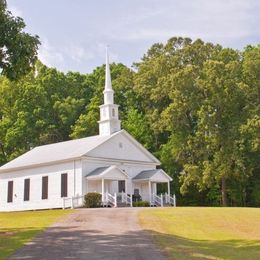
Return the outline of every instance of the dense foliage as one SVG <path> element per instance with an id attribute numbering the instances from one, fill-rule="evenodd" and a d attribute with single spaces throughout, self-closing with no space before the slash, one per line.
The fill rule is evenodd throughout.
<path id="1" fill-rule="evenodd" d="M 133 202 L 133 207 L 150 207 L 150 202 L 146 201 L 137 201 Z"/>
<path id="2" fill-rule="evenodd" d="M 135 67 L 134 71 L 121 64 L 111 64 L 111 71 L 116 103 L 120 105 L 120 117 L 123 127 L 161 160 L 163 168 L 174 178 L 172 190 L 176 192 L 179 204 L 192 205 L 209 205 L 260 206 L 260 46 L 247 46 L 242 52 L 199 40 L 193 41 L 188 38 L 171 38 L 164 44 L 154 44 Z M 2 73 L 7 76 L 0 76 L 0 164 L 4 164 L 35 146 L 98 134 L 99 105 L 103 103 L 104 66 L 98 67 L 91 73 L 84 75 L 77 72 L 62 73 L 53 68 L 48 68 L 39 61 L 36 64 L 34 70 L 30 70 L 35 58 L 38 43 L 38 39 L 21 31 L 25 25 L 20 18 L 14 18 L 6 9 L 5 1 L 0 0 L 0 17 L 5 23 L 0 22 L 0 65 L 3 69 Z M 20 42 L 11 41 L 13 45 L 8 47 L 9 34 Z M 10 62 L 4 56 L 7 49 Z M 165 187 L 161 185 L 160 190 L 164 191 Z M 11 29 L 7 26 L 12 23 Z"/>
<path id="3" fill-rule="evenodd" d="M 4 75 L 6 75 L 9 79 L 16 80 L 30 71 L 37 59 L 37 53 L 39 42 L 38 36 L 33 36 L 23 31 L 25 27 L 25 23 L 21 17 L 14 17 L 11 12 L 7 10 L 6 1 L 4 0 L 0 0 L 0 72 Z"/>
<path id="4" fill-rule="evenodd" d="M 101 207 L 102 201 L 102 195 L 100 193 L 94 192 L 89 192 L 91 193 L 87 193 L 84 197 L 84 206 L 88 208 L 96 208 Z"/>

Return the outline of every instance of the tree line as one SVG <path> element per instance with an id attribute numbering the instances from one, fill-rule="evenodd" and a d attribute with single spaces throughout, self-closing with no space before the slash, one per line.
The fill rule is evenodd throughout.
<path id="1" fill-rule="evenodd" d="M 157 43 L 151 46 L 140 62 L 133 64 L 133 70 L 122 64 L 111 64 L 112 85 L 115 91 L 115 102 L 120 105 L 120 117 L 123 127 L 150 151 L 158 157 L 167 173 L 173 177 L 173 189 L 177 195 L 179 204 L 188 205 L 260 206 L 260 46 L 246 46 L 243 51 L 225 48 L 218 44 L 206 43 L 199 39 L 193 41 L 188 38 L 172 37 L 165 44 Z M 20 37 L 20 42 L 9 47 L 6 43 L 7 35 L 25 34 L 22 29 L 25 25 L 22 19 L 14 18 L 6 9 L 5 1 L 0 0 L 0 21 L 12 21 L 10 28 L 0 26 L 0 67 L 3 71 L 0 80 L 0 165 L 4 164 L 36 146 L 98 134 L 99 106 L 103 101 L 103 90 L 105 78 L 104 65 L 98 67 L 88 74 L 73 72 L 63 73 L 54 68 L 49 68 L 35 58 L 39 42 L 38 37 L 27 34 Z M 163 193 L 165 187 L 159 187 Z M 9 34 L 1 32 L 9 30 Z M 14 52 L 22 46 L 22 50 Z"/>

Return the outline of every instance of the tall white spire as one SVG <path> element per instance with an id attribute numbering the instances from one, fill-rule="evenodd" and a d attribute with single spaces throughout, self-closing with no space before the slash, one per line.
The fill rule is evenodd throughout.
<path id="1" fill-rule="evenodd" d="M 105 85 L 103 93 L 104 95 L 104 104 L 100 106 L 100 113 L 99 130 L 99 134 L 102 135 L 110 135 L 117 131 L 121 130 L 121 122 L 118 117 L 118 105 L 114 104 L 114 92 L 112 88 L 111 76 L 110 71 L 108 48 L 106 48 L 106 59 L 105 80 Z"/>
<path id="2" fill-rule="evenodd" d="M 106 48 L 106 66 L 105 81 L 105 90 L 111 90 L 112 88 L 111 78 L 110 69 L 109 60 L 108 49 L 108 45 Z"/>

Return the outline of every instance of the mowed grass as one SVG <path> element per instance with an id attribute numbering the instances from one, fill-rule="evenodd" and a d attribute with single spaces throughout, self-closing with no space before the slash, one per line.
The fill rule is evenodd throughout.
<path id="1" fill-rule="evenodd" d="M 142 211 L 139 216 L 141 224 L 145 229 L 152 233 L 155 242 L 159 245 L 161 249 L 165 251 L 171 259 L 243 259 L 247 260 L 260 259 L 260 209 L 252 208 L 224 208 L 178 207 L 176 208 L 165 208 L 147 209 Z"/>
<path id="2" fill-rule="evenodd" d="M 37 234 L 56 221 L 63 216 L 64 216 L 71 212 L 71 210 L 46 210 L 42 211 L 37 211 L 15 212 L 8 212 L 0 213 L 0 259 L 4 259 L 11 254 L 17 249 L 33 238 Z"/>

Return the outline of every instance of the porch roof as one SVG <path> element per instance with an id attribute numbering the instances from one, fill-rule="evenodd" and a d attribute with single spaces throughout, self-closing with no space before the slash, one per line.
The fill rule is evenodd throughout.
<path id="1" fill-rule="evenodd" d="M 166 173 L 161 169 L 154 169 L 152 170 L 146 170 L 141 172 L 132 179 L 135 181 L 143 181 L 148 180 L 156 182 L 165 182 L 172 181 L 172 178 Z"/>
<path id="2" fill-rule="evenodd" d="M 124 180 L 128 178 L 128 175 L 123 171 L 121 169 L 114 165 L 110 166 L 97 168 L 86 175 L 85 178 L 90 179 L 96 180 L 101 179 L 121 180 Z"/>

